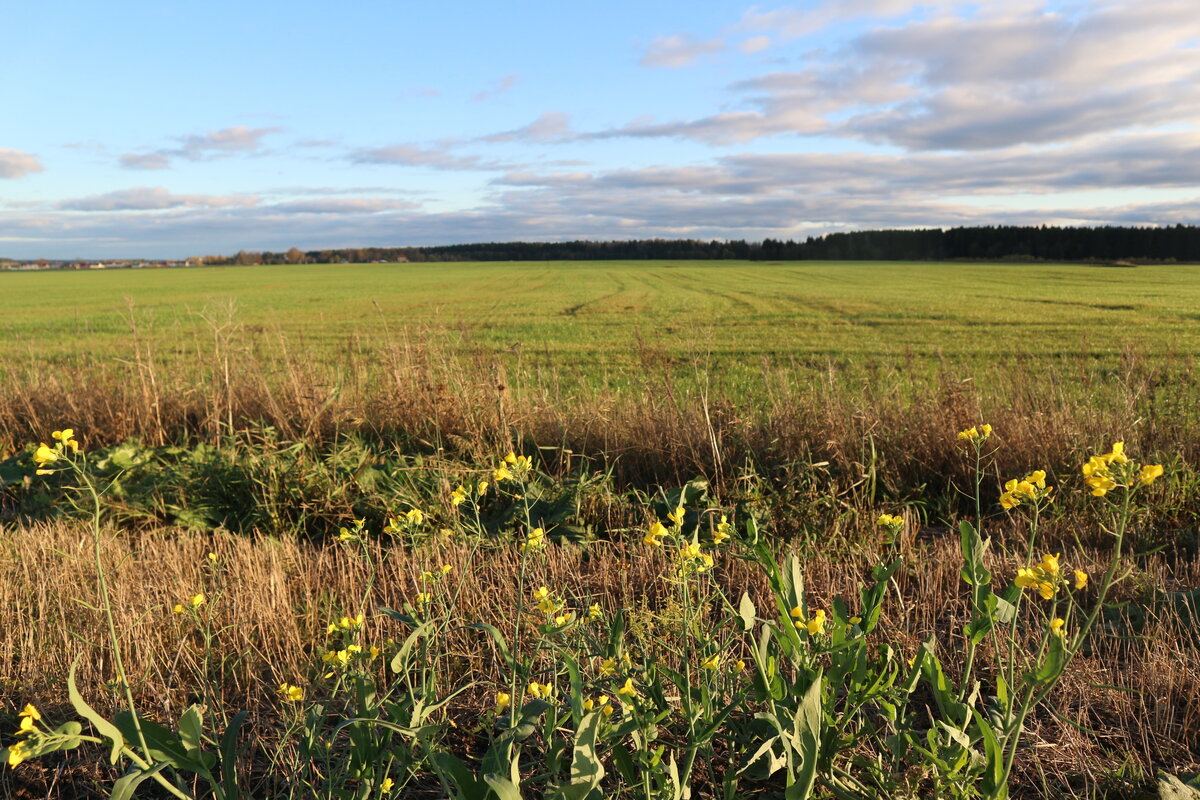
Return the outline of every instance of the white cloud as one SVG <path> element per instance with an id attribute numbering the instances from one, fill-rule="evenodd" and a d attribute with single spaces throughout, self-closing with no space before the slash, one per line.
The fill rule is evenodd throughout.
<path id="1" fill-rule="evenodd" d="M 17 179 L 33 173 L 42 172 L 44 169 L 37 157 L 33 155 L 19 150 L 0 148 L 0 179 Z"/>
<path id="2" fill-rule="evenodd" d="M 391 211 L 417 208 L 419 204 L 394 199 L 371 197 L 357 197 L 355 198 L 330 198 L 301 200 L 275 204 L 267 208 L 271 210 L 287 213 L 306 214 L 372 214 L 384 211 Z"/>
<path id="3" fill-rule="evenodd" d="M 119 156 L 119 163 L 124 169 L 145 170 L 161 170 L 170 168 L 170 158 L 160 153 L 127 153 Z"/>
<path id="4" fill-rule="evenodd" d="M 516 84 L 518 80 L 518 76 L 514 74 L 509 74 L 496 81 L 492 87 L 486 90 L 479 91 L 472 95 L 472 99 L 478 101 L 482 101 L 505 93 L 511 90 Z"/>
<path id="5" fill-rule="evenodd" d="M 642 66 L 676 68 L 691 66 L 702 56 L 721 52 L 726 49 L 726 43 L 720 39 L 698 41 L 684 35 L 659 36 L 647 46 L 639 61 Z"/>
<path id="6" fill-rule="evenodd" d="M 533 122 L 519 128 L 482 137 L 481 141 L 494 142 L 530 142 L 541 143 L 564 142 L 577 138 L 577 134 L 571 127 L 569 114 L 562 112 L 545 112 Z"/>
<path id="7" fill-rule="evenodd" d="M 360 148 L 351 152 L 349 156 L 352 163 L 425 167 L 441 170 L 500 170 L 512 167 L 500 162 L 486 161 L 477 155 L 459 156 L 444 148 L 425 148 L 414 145 L 403 144 L 371 148 Z"/>
<path id="8" fill-rule="evenodd" d="M 258 197 L 239 195 L 174 195 L 162 187 L 136 187 L 87 197 L 63 201 L 56 205 L 58 209 L 73 211 L 138 211 L 186 208 L 250 207 L 258 203 Z"/>

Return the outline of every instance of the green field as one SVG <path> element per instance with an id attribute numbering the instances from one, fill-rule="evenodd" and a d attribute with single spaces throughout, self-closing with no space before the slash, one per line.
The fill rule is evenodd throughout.
<path id="1" fill-rule="evenodd" d="M 214 332 L 234 330 L 269 349 L 284 342 L 313 360 L 338 360 L 348 342 L 359 350 L 405 337 L 432 338 L 465 351 L 519 354 L 525 363 L 577 367 L 586 372 L 629 365 L 642 342 L 673 356 L 703 357 L 708 366 L 759 365 L 761 360 L 849 366 L 937 358 L 976 364 L 1015 357 L 1108 359 L 1130 348 L 1149 358 L 1200 350 L 1200 267 L 1171 265 L 1116 268 L 1087 265 L 827 262 L 653 262 L 583 262 L 324 265 L 0 274 L 7 312 L 0 319 L 0 344 L 11 361 L 89 362 L 129 352 L 134 326 L 161 358 L 190 353 L 186 343 L 211 341 Z"/>

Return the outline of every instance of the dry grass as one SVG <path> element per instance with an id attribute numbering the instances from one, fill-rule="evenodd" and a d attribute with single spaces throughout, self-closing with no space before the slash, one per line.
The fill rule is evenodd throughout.
<path id="1" fill-rule="evenodd" d="M 213 551 L 220 561 L 220 591 L 209 595 L 219 663 L 210 666 L 224 710 L 252 709 L 256 736 L 268 736 L 279 711 L 274 686 L 309 676 L 328 621 L 359 608 L 368 573 L 363 561 L 343 548 L 316 546 L 296 540 L 148 532 L 110 536 L 103 547 L 119 629 L 139 700 L 145 712 L 173 720 L 194 699 L 201 650 L 196 637 L 170 608 L 201 586 L 206 554 Z M 1146 609 L 1145 625 L 1135 636 L 1116 625 L 1097 635 L 1091 655 L 1077 659 L 1047 708 L 1032 720 L 1018 771 L 1025 789 L 1036 789 L 1043 773 L 1051 786 L 1106 781 L 1123 762 L 1134 774 L 1194 770 L 1200 762 L 1200 648 L 1192 618 L 1154 600 L 1164 591 L 1200 585 L 1200 561 L 1153 556 L 1139 560 L 1121 593 Z M 102 616 L 91 608 L 97 593 L 87 529 L 68 524 L 45 524 L 5 530 L 0 568 L 0 714 L 9 717 L 31 700 L 59 719 L 71 716 L 63 686 L 70 661 L 80 656 L 80 684 L 96 706 L 115 706 L 115 697 L 95 688 L 114 678 L 102 645 L 105 638 Z M 463 618 L 494 622 L 510 634 L 519 556 L 509 548 L 473 551 L 461 543 L 418 551 L 375 544 L 380 576 L 365 605 L 398 608 L 414 598 L 419 571 L 443 563 L 454 564 Z M 598 598 L 608 613 L 620 607 L 643 624 L 664 608 L 671 591 L 662 583 L 663 557 L 642 546 L 613 542 L 587 548 L 556 547 L 528 581 L 549 586 L 569 597 Z M 951 651 L 967 612 L 958 573 L 957 542 L 942 533 L 926 532 L 905 544 L 906 566 L 896 579 L 900 597 L 889 600 L 881 636 L 911 652 L 932 633 Z M 488 701 L 483 694 L 500 682 L 502 665 L 478 632 L 460 630 L 446 646 L 457 678 L 478 682 L 475 693 L 462 696 L 451 714 L 469 726 Z M 805 575 L 813 601 L 824 606 L 833 594 L 854 591 L 862 564 L 832 561 L 817 554 L 808 559 Z M 15 797 L 47 785 L 58 769 L 79 780 L 93 768 L 90 754 L 63 762 L 27 765 L 0 778 L 0 791 Z M 765 588 L 744 563 L 726 555 L 719 563 L 718 580 L 735 599 L 745 588 L 768 608 Z M 365 627 L 370 641 L 403 634 L 398 623 L 373 616 Z M 1097 569 L 1101 554 L 1066 552 L 1063 562 Z M 996 554 L 992 567 L 1002 581 L 1011 577 L 1012 561 Z M 1019 547 L 1019 531 L 1005 533 Z"/>

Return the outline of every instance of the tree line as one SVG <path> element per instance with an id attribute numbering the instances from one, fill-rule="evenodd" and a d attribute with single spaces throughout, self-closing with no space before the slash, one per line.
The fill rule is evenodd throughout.
<path id="1" fill-rule="evenodd" d="M 799 241 L 768 238 L 758 243 L 741 240 L 651 239 L 615 241 L 503 242 L 414 247 L 370 247 L 304 251 L 295 248 L 281 253 L 241 251 L 233 256 L 206 256 L 195 260 L 210 264 L 357 263 L 377 261 L 519 261 L 676 259 L 801 260 L 902 260 L 925 261 L 970 260 L 1091 261 L 1109 263 L 1119 261 L 1200 262 L 1200 227 L 1180 225 L 1169 227 L 1112 227 L 991 226 L 902 230 L 870 230 L 828 234 Z"/>

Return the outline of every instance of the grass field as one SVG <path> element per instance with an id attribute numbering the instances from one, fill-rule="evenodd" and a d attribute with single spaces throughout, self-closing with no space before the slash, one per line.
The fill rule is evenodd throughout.
<path id="1" fill-rule="evenodd" d="M 1200 518 L 1200 268 L 998 264 L 616 263 L 332 265 L 0 275 L 0 725 L 0 749 L 17 768 L 0 770 L 0 796 L 103 797 L 116 779 L 102 720 L 136 705 L 168 747 L 145 747 L 126 716 L 120 761 L 175 760 L 146 781 L 138 796 L 190 798 L 563 797 L 709 797 L 988 797 L 1020 796 L 1153 797 L 1157 769 L 1185 776 L 1200 770 L 1200 643 L 1193 628 Z M 1054 492 L 1004 508 L 1005 482 L 1040 469 Z M 1122 486 L 1094 497 L 1079 465 L 1104 451 Z M 957 433 L 986 421 L 995 431 L 980 451 Z M 1113 442 L 1163 475 L 1142 482 Z M 81 440 L 79 458 L 50 433 L 69 426 Z M 106 738 L 61 755 L 54 747 L 103 730 Z M 1017 569 L 1034 568 L 1044 585 L 1021 594 Z M 77 682 L 93 713 L 63 688 L 78 656 Z M 39 441 L 61 448 L 61 459 L 37 461 Z M 32 733 L 24 703 L 35 703 L 46 717 Z"/>
<path id="2" fill-rule="evenodd" d="M 963 362 L 1086 356 L 1110 361 L 1128 347 L 1149 357 L 1196 352 L 1200 344 L 1200 266 L 1114 268 L 1084 265 L 998 264 L 651 262 L 392 264 L 204 268 L 183 270 L 0 274 L 7 309 L 0 326 L 6 358 L 89 360 L 126 352 L 134 326 L 167 357 L 173 349 L 232 321 L 268 344 L 280 337 L 310 357 L 336 360 L 349 344 L 368 349 L 406 335 L 447 336 L 457 349 L 519 354 L 529 362 L 583 370 L 590 377 L 633 364 L 640 341 L 679 357 L 711 356 L 710 366 L 722 371 L 760 362 L 860 365 L 940 358 Z"/>

